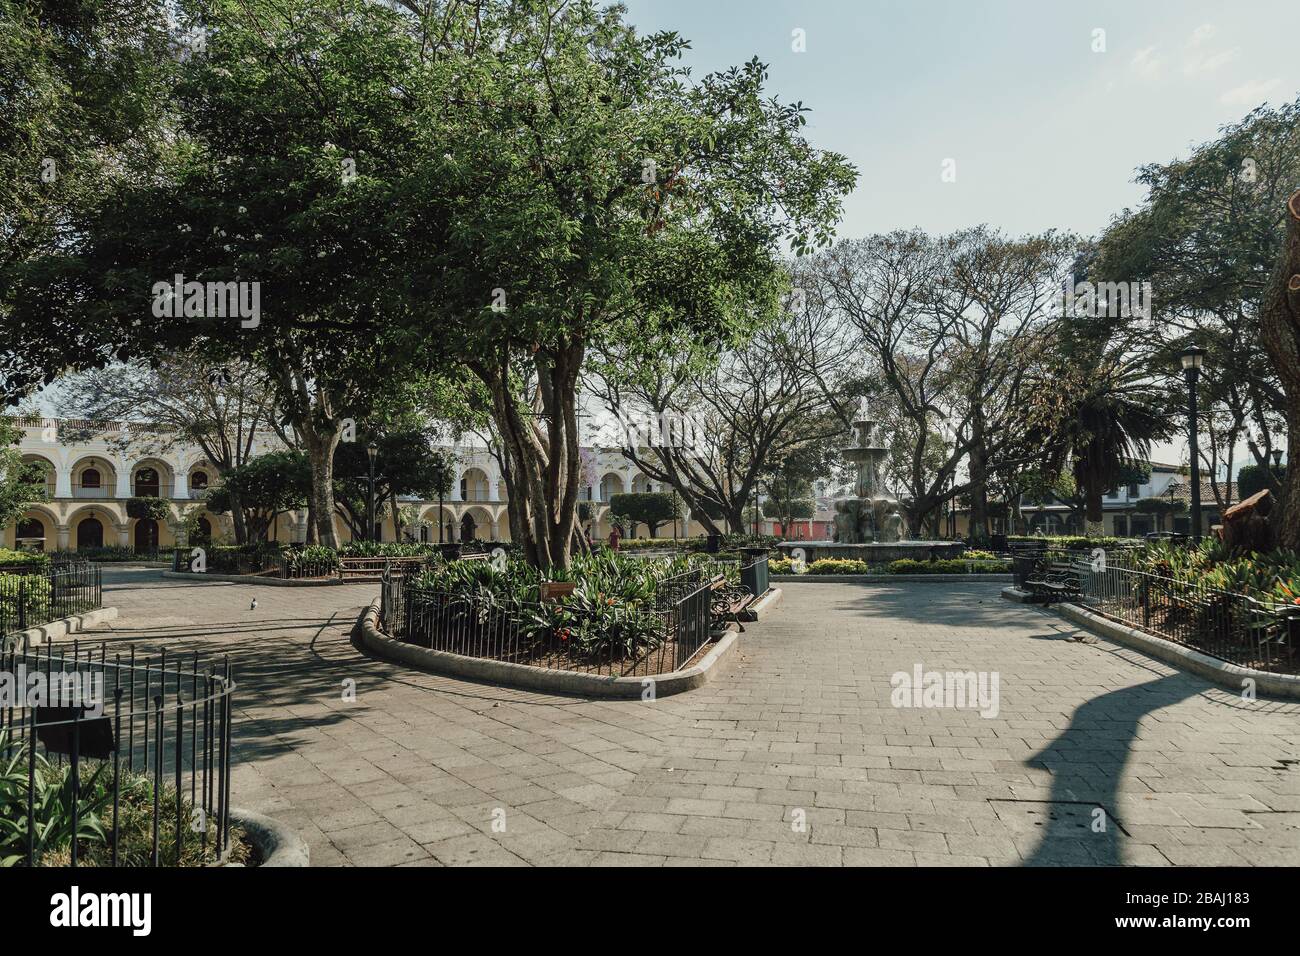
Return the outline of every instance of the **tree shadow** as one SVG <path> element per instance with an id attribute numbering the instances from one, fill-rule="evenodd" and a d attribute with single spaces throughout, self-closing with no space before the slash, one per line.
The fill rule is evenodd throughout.
<path id="1" fill-rule="evenodd" d="M 1024 820 L 1036 819 L 1044 827 L 1039 844 L 1023 865 L 1030 866 L 1089 865 L 1122 866 L 1123 819 L 1115 819 L 1118 790 L 1142 717 L 1202 693 L 1202 683 L 1189 675 L 1178 673 L 1108 692 L 1084 703 L 1075 710 L 1067 727 L 1051 742 L 1025 762 L 1026 766 L 1049 771 L 1052 775 L 1051 793 L 1046 801 L 1024 801 L 1037 804 L 1034 808 L 1005 805 L 1006 812 L 1024 812 Z M 1098 807 L 1104 811 L 1105 829 L 1099 833 L 1094 827 Z"/>

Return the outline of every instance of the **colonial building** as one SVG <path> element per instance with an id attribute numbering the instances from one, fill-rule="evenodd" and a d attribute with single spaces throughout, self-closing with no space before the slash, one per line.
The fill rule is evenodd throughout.
<path id="1" fill-rule="evenodd" d="M 45 468 L 48 502 L 31 506 L 20 519 L 0 531 L 0 546 L 72 551 L 87 547 L 122 546 L 143 552 L 187 543 L 186 524 L 198 527 L 200 535 L 215 541 L 234 541 L 230 516 L 210 512 L 203 501 L 205 491 L 219 483 L 219 474 L 198 448 L 124 423 L 94 423 L 94 440 L 68 445 L 59 441 L 59 420 L 25 418 L 14 421 L 24 432 L 19 448 L 24 460 Z M 468 445 L 451 448 L 457 467 L 451 491 L 443 502 L 399 498 L 399 508 L 415 520 L 403 528 L 403 538 L 437 543 L 441 524 L 442 540 L 510 540 L 505 483 L 495 459 L 486 448 Z M 614 449 L 583 449 L 585 522 L 593 537 L 604 539 L 611 531 L 610 500 L 614 494 L 662 490 Z M 281 542 L 303 542 L 307 534 L 305 509 L 280 515 L 268 537 Z M 126 503 L 133 497 L 159 498 L 167 502 L 168 517 L 162 520 L 129 516 Z M 266 432 L 255 439 L 254 456 L 283 448 L 275 435 Z M 683 536 L 703 533 L 697 521 L 677 521 L 676 532 Z M 379 528 L 384 541 L 395 540 L 394 524 L 389 514 Z M 345 522 L 336 517 L 336 533 L 342 542 L 352 538 Z M 92 423 L 70 421 L 62 424 L 90 431 Z M 659 536 L 674 534 L 672 523 L 659 527 Z"/>

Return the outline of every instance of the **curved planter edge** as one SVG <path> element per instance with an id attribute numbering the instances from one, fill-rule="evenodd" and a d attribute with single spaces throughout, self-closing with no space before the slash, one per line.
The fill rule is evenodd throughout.
<path id="1" fill-rule="evenodd" d="M 643 699 L 649 681 L 655 698 L 673 695 L 699 687 L 708 681 L 733 648 L 738 638 L 738 632 L 728 630 L 696 663 L 682 671 L 644 677 L 607 677 L 566 670 L 548 670 L 527 665 L 469 657 L 397 641 L 380 631 L 377 624 L 380 603 L 377 597 L 358 617 L 358 637 L 363 646 L 379 657 L 426 671 L 503 686 L 554 694 L 611 699 Z"/>
<path id="2" fill-rule="evenodd" d="M 260 852 L 262 860 L 258 867 L 306 867 L 310 865 L 310 855 L 308 845 L 296 832 L 279 822 L 262 814 L 232 806 L 229 811 L 232 822 L 239 824 Z"/>
<path id="3" fill-rule="evenodd" d="M 1226 662 L 1193 649 L 1110 620 L 1074 603 L 1064 602 L 1050 605 L 1050 609 L 1094 634 L 1139 651 L 1203 678 L 1226 690 L 1241 694 L 1244 681 L 1250 680 L 1259 694 L 1291 700 L 1300 700 L 1300 675 L 1270 673 Z"/>
<path id="4" fill-rule="evenodd" d="M 118 608 L 110 605 L 63 618 L 19 631 L 0 636 L 0 651 L 7 653 L 10 649 L 26 650 L 72 634 L 76 634 L 106 622 L 114 620 L 118 617 Z"/>

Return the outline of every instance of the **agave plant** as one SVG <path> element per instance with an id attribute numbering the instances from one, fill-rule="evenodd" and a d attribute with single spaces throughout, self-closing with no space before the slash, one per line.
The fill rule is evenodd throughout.
<path id="1" fill-rule="evenodd" d="M 90 774 L 79 780 L 80 792 L 75 794 L 71 767 L 56 768 L 38 753 L 35 757 L 34 790 L 32 797 L 31 830 L 29 831 L 28 798 L 29 769 L 26 748 L 18 746 L 11 757 L 0 767 L 0 867 L 12 867 L 26 859 L 32 834 L 37 860 L 52 852 L 64 850 L 75 840 L 79 843 L 106 843 L 109 838 L 100 817 L 112 794 L 102 781 L 106 765 L 100 764 Z M 10 744 L 7 731 L 0 731 L 0 753 L 7 752 Z M 74 799 L 78 813 L 74 833 Z"/>

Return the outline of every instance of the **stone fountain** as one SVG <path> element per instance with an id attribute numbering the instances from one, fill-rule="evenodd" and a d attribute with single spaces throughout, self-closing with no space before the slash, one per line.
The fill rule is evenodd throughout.
<path id="1" fill-rule="evenodd" d="M 906 523 L 899 503 L 884 487 L 880 474 L 882 463 L 889 449 L 880 442 L 876 423 L 863 403 L 853 424 L 855 443 L 843 450 L 844 457 L 855 465 L 857 473 L 852 496 L 835 500 L 834 539 L 830 541 L 789 541 L 777 546 L 787 557 L 796 549 L 802 549 L 807 563 L 823 558 L 850 558 L 875 563 L 885 563 L 903 558 L 922 560 L 959 556 L 966 548 L 960 542 L 905 540 Z"/>

